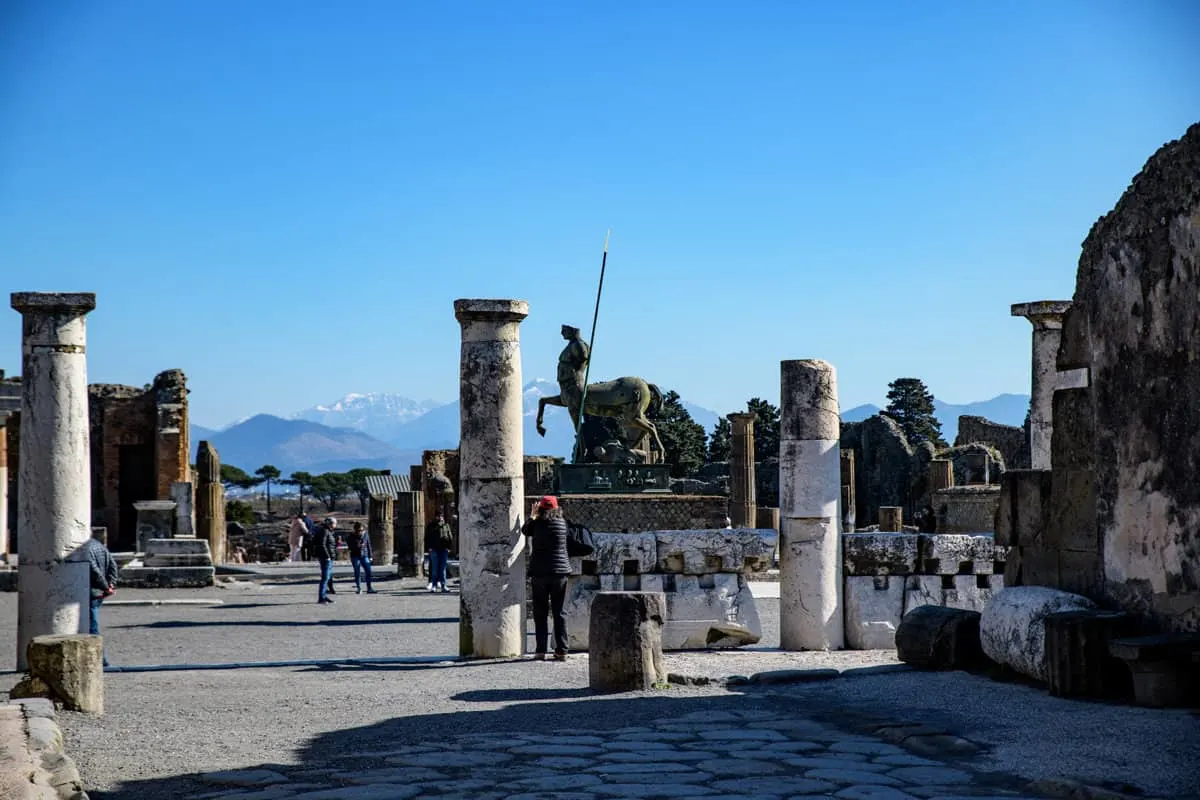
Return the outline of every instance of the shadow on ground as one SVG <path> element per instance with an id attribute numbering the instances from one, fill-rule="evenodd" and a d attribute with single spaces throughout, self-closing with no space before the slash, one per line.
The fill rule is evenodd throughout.
<path id="1" fill-rule="evenodd" d="M 105 627 L 116 629 L 181 629 L 211 627 L 286 628 L 323 627 L 351 627 L 377 625 L 412 624 L 440 624 L 457 623 L 458 617 L 419 618 L 415 617 L 389 617 L 387 618 L 359 619 L 231 621 L 227 620 L 198 621 L 178 620 L 167 620 L 141 624 L 112 624 Z"/>

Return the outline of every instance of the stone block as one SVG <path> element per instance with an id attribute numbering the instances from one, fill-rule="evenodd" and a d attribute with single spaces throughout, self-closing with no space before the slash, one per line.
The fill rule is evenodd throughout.
<path id="1" fill-rule="evenodd" d="M 118 586 L 129 588 L 202 588 L 214 585 L 215 567 L 147 567 L 134 562 L 122 568 L 119 573 Z"/>
<path id="2" fill-rule="evenodd" d="M 664 648 L 672 650 L 739 646 L 758 642 L 762 635 L 761 624 L 754 600 L 744 579 L 736 574 L 722 573 L 702 576 L 680 575 L 669 575 L 664 586 L 667 605 L 667 614 L 662 636 Z"/>
<path id="3" fill-rule="evenodd" d="M 952 577 L 953 587 L 943 590 L 943 605 L 952 608 L 982 612 L 993 595 L 992 585 L 990 580 L 996 576 L 989 575 L 958 575 Z"/>
<path id="4" fill-rule="evenodd" d="M 895 638 L 898 658 L 903 662 L 930 669 L 962 669 L 985 663 L 984 653 L 980 645 L 980 614 L 977 612 L 926 605 L 905 614 L 897 630 Z"/>
<path id="5" fill-rule="evenodd" d="M 873 577 L 863 576 L 846 577 L 844 589 L 846 643 L 848 648 L 857 650 L 878 649 L 892 649 L 895 645 L 895 635 L 903 615 L 905 576 L 878 575 Z"/>
<path id="6" fill-rule="evenodd" d="M 657 548 L 655 567 L 648 571 L 692 575 L 699 575 L 723 572 L 738 573 L 745 571 L 760 571 L 769 567 L 778 539 L 777 531 L 756 529 L 713 529 L 707 530 L 654 531 Z"/>
<path id="7" fill-rule="evenodd" d="M 209 556 L 201 554 L 157 554 L 146 556 L 143 560 L 143 566 L 148 567 L 212 567 L 212 562 Z"/>
<path id="8" fill-rule="evenodd" d="M 594 552 L 586 557 L 571 559 L 573 571 L 583 574 L 623 574 L 646 573 L 654 571 L 657 555 L 656 536 L 652 533 L 593 533 L 595 548 Z"/>
<path id="9" fill-rule="evenodd" d="M 667 676 L 662 651 L 662 632 L 666 611 L 666 599 L 663 594 L 647 592 L 600 592 L 592 603 L 590 625 L 593 647 L 589 656 L 589 685 L 593 690 L 608 692 L 644 691 L 666 683 Z"/>
<path id="10" fill-rule="evenodd" d="M 942 576 L 910 575 L 905 578 L 904 601 L 903 610 L 906 615 L 915 609 L 925 605 L 944 606 L 944 590 Z"/>
<path id="11" fill-rule="evenodd" d="M 591 606 L 593 601 L 599 591 L 623 591 L 623 575 L 571 575 L 568 579 L 564 608 L 568 634 L 568 647 L 574 651 L 588 651 Z"/>
<path id="12" fill-rule="evenodd" d="M 142 501 L 133 504 L 137 514 L 136 541 L 138 552 L 146 552 L 150 540 L 171 538 L 175 533 L 175 519 L 177 504 L 173 501 Z"/>
<path id="13" fill-rule="evenodd" d="M 934 575 L 987 574 L 993 570 L 993 537 L 989 534 L 920 534 L 920 557 L 918 568 L 919 574 Z"/>
<path id="14" fill-rule="evenodd" d="M 49 688 L 50 696 L 69 710 L 91 713 L 103 713 L 104 703 L 102 653 L 102 637 L 83 634 L 36 636 L 28 644 L 27 660 L 30 677 L 43 682 Z"/>
<path id="15" fill-rule="evenodd" d="M 1047 470 L 1009 470 L 1001 477 L 1001 489 L 996 521 L 995 539 L 998 544 L 1009 546 L 1020 544 L 1035 544 L 1041 541 L 1047 523 L 1051 505 L 1052 473 Z"/>
<path id="16" fill-rule="evenodd" d="M 917 572 L 917 563 L 919 538 L 917 534 L 901 533 L 850 533 L 842 534 L 844 573 L 849 576 L 908 575 Z"/>
<path id="17" fill-rule="evenodd" d="M 985 654 L 993 660 L 1036 680 L 1046 682 L 1048 676 L 1045 653 L 1045 617 L 1056 612 L 1094 609 L 1096 604 L 1084 597 L 1040 586 L 1017 586 L 1006 588 L 994 595 L 982 613 L 980 628 L 981 645 Z"/>
<path id="18" fill-rule="evenodd" d="M 203 555 L 208 557 L 211 564 L 211 549 L 208 541 L 200 538 L 165 538 L 153 539 L 146 542 L 147 548 L 144 552 L 148 555 Z"/>

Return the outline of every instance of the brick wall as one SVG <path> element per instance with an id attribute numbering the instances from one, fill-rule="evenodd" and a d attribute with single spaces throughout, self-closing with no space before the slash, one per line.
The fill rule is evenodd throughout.
<path id="1" fill-rule="evenodd" d="M 563 495 L 559 500 L 565 516 L 573 522 L 584 525 L 595 532 L 640 532 L 653 531 L 719 529 L 724 527 L 728 511 L 728 498 L 723 496 L 655 494 L 647 495 Z M 527 506 L 539 498 L 530 496 L 525 499 Z"/>

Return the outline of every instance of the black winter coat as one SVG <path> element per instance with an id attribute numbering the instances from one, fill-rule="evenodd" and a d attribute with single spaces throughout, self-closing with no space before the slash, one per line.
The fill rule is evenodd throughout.
<path id="1" fill-rule="evenodd" d="M 565 520 L 560 517 L 540 517 L 527 521 L 523 527 L 523 533 L 530 538 L 531 550 L 528 573 L 532 577 L 546 577 L 570 574 L 571 570 L 567 550 L 567 540 L 568 528 Z"/>
<path id="2" fill-rule="evenodd" d="M 331 561 L 335 561 L 337 556 L 337 538 L 333 529 L 321 524 L 316 530 L 315 542 L 316 544 L 316 555 L 319 562 Z"/>

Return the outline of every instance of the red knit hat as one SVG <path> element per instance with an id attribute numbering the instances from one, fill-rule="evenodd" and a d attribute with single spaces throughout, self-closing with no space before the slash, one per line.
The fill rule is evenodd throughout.
<path id="1" fill-rule="evenodd" d="M 548 495 L 542 497 L 539 506 L 542 509 L 554 509 L 558 508 L 558 502 L 556 497 Z"/>

